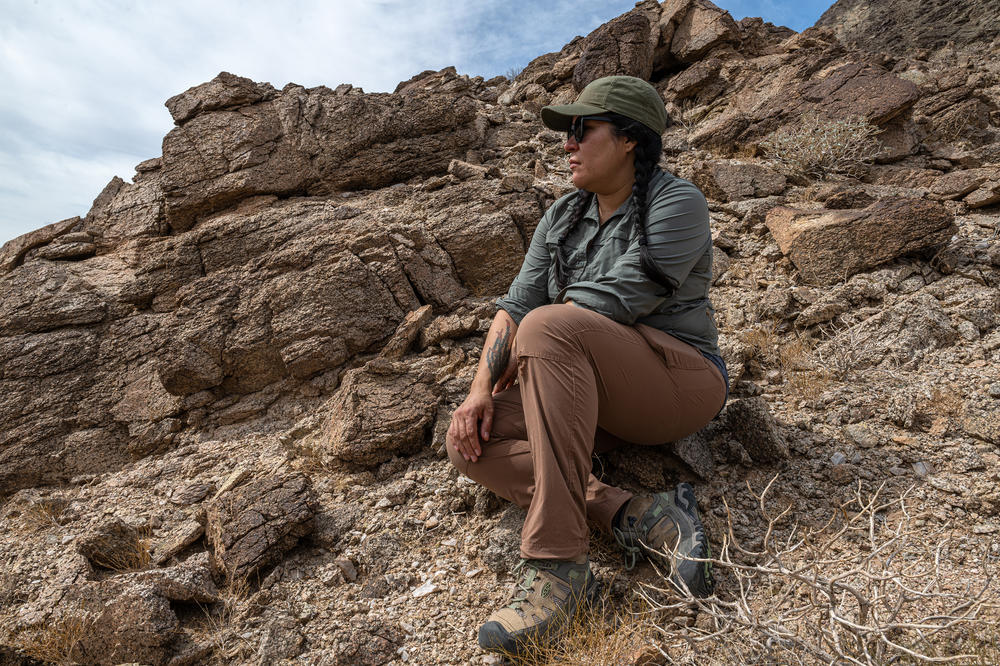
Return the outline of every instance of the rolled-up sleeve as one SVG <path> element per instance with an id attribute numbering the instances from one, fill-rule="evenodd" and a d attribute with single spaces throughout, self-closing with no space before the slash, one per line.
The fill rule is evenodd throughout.
<path id="1" fill-rule="evenodd" d="M 650 204 L 647 243 L 651 256 L 661 270 L 678 285 L 682 284 L 692 269 L 711 244 L 708 204 L 701 192 L 694 185 L 686 184 L 682 187 L 672 188 L 654 199 Z M 657 308 L 666 298 L 663 288 L 644 274 L 641 267 L 638 233 L 633 233 L 628 249 L 600 276 L 590 281 L 576 282 L 566 287 L 556 298 L 557 302 L 571 301 L 627 325 L 631 325 Z"/>
<path id="2" fill-rule="evenodd" d="M 520 270 L 505 296 L 497 300 L 497 307 L 504 310 L 519 324 L 525 315 L 533 309 L 549 303 L 548 284 L 551 259 L 546 243 L 547 234 L 551 224 L 552 207 L 544 215 L 536 228 Z"/>

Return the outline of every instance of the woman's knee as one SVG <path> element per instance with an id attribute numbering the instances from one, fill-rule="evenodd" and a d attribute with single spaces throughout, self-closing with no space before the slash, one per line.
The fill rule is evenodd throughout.
<path id="1" fill-rule="evenodd" d="M 515 350 L 519 355 L 524 354 L 530 355 L 556 351 L 573 342 L 573 332 L 579 329 L 580 320 L 585 319 L 590 312 L 570 304 L 557 304 L 538 307 L 529 312 L 521 321 L 515 339 Z"/>

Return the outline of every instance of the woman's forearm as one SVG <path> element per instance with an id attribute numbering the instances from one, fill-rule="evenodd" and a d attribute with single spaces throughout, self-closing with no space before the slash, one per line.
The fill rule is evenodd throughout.
<path id="1" fill-rule="evenodd" d="M 471 388 L 489 393 L 502 375 L 508 364 L 517 326 L 512 317 L 504 310 L 500 309 L 495 316 L 486 338 L 476 374 Z"/>

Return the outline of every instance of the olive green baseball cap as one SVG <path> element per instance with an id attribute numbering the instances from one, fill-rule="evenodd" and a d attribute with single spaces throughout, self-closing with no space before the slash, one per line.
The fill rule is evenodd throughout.
<path id="1" fill-rule="evenodd" d="M 551 129 L 558 131 L 568 131 L 574 116 L 598 115 L 609 112 L 616 113 L 641 123 L 661 135 L 667 126 L 668 119 L 664 103 L 658 92 L 645 80 L 630 76 L 616 75 L 599 78 L 588 84 L 583 90 L 575 103 L 566 105 L 554 105 L 543 107 L 541 113 L 543 123 Z"/>

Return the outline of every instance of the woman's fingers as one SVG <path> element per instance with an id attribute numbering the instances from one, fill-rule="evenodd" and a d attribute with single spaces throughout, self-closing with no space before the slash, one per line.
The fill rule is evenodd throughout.
<path id="1" fill-rule="evenodd" d="M 449 434 L 453 448 L 462 455 L 466 461 L 476 462 L 482 454 L 479 438 L 480 432 L 480 421 L 482 421 L 483 441 L 487 440 L 492 423 L 493 409 L 492 396 L 477 394 L 469 395 L 460 407 L 454 413 L 449 429 Z"/>

